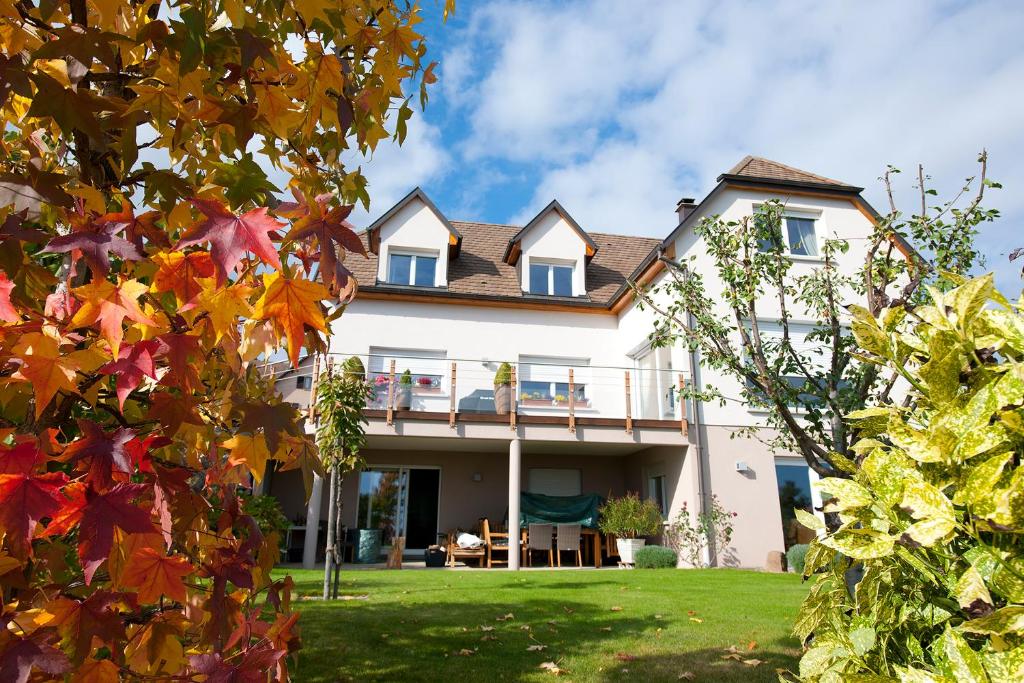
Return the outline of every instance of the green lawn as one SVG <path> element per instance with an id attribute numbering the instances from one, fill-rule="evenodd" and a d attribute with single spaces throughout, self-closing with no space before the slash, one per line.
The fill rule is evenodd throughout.
<path id="1" fill-rule="evenodd" d="M 298 602 L 303 646 L 293 672 L 298 681 L 492 681 L 547 681 L 553 674 L 539 667 L 543 662 L 556 662 L 566 681 L 676 681 L 685 672 L 693 672 L 693 680 L 734 681 L 775 681 L 777 668 L 795 668 L 800 646 L 789 632 L 806 588 L 796 576 L 721 570 L 543 571 L 349 571 L 342 574 L 342 594 L 359 598 L 325 604 L 314 600 Z M 320 593 L 321 571 L 290 570 L 301 594 L 314 595 Z M 731 645 L 740 650 L 742 659 L 761 661 L 755 666 L 723 657 Z"/>

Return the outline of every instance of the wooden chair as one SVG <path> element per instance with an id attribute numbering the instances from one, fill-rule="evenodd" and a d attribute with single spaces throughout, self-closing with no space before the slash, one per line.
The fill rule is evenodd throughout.
<path id="1" fill-rule="evenodd" d="M 487 551 L 487 567 L 490 568 L 495 564 L 508 564 L 508 555 L 510 547 L 509 542 L 509 537 L 507 532 L 491 532 L 490 525 L 488 518 L 481 518 L 481 526 L 485 547 Z M 496 550 L 500 552 L 505 552 L 506 556 L 504 560 L 493 559 L 493 553 Z"/>
<path id="2" fill-rule="evenodd" d="M 476 557 L 482 566 L 487 557 L 487 546 L 485 544 L 477 548 L 463 548 L 459 547 L 456 541 L 458 534 L 457 530 L 448 534 L 446 544 L 447 555 L 446 564 L 450 567 L 454 568 L 456 559 L 463 560 Z"/>
<path id="3" fill-rule="evenodd" d="M 523 548 L 526 566 L 532 566 L 532 554 L 537 551 L 542 552 L 546 552 L 548 557 L 548 567 L 552 567 L 554 562 L 552 544 L 554 527 L 550 524 L 538 524 L 532 523 L 528 525 L 528 531 L 527 542 Z"/>
<path id="4" fill-rule="evenodd" d="M 558 567 L 561 567 L 561 553 L 564 551 L 575 551 L 577 558 L 577 566 L 582 567 L 581 540 L 581 525 L 577 524 L 558 524 L 556 540 L 558 560 Z"/>

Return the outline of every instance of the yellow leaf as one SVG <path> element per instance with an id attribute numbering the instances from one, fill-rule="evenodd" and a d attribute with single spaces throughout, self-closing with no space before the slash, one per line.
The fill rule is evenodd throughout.
<path id="1" fill-rule="evenodd" d="M 229 462 L 233 465 L 246 465 L 256 481 L 261 482 L 267 462 L 270 456 L 264 437 L 239 434 L 219 444 L 230 451 Z"/>
<path id="2" fill-rule="evenodd" d="M 265 292 L 257 302 L 253 316 L 257 319 L 270 319 L 279 333 L 283 332 L 287 339 L 289 357 L 294 367 L 298 366 L 300 350 L 302 346 L 304 325 L 308 325 L 317 331 L 327 332 L 319 301 L 328 298 L 329 294 L 325 287 L 317 283 L 299 278 L 287 279 L 279 272 L 263 274 Z"/>
<path id="3" fill-rule="evenodd" d="M 22 359 L 23 363 L 13 378 L 26 380 L 32 384 L 35 392 L 35 416 L 38 418 L 57 392 L 63 390 L 69 393 L 78 393 L 75 375 L 80 366 L 77 359 L 73 356 L 61 353 L 58 341 L 43 333 L 31 333 L 23 336 L 13 350 L 14 355 Z"/>

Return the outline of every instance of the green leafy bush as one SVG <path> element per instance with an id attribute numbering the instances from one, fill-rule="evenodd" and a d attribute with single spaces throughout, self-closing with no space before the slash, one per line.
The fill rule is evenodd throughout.
<path id="1" fill-rule="evenodd" d="M 661 568 L 675 568 L 677 565 L 677 555 L 675 551 L 667 547 L 656 545 L 650 545 L 641 548 L 634 552 L 634 565 L 636 569 L 650 568 L 654 569 Z"/>
<path id="2" fill-rule="evenodd" d="M 876 320 L 866 310 L 853 307 L 853 331 L 867 361 L 897 369 L 907 386 L 907 399 L 854 412 L 847 417 L 859 437 L 854 446 L 855 461 L 840 460 L 846 476 L 821 479 L 819 487 L 833 496 L 825 511 L 837 512 L 842 525 L 810 543 L 803 574 L 818 576 L 795 624 L 795 633 L 810 645 L 800 661 L 799 676 L 806 681 L 858 680 L 919 682 L 1024 680 L 1024 468 L 1019 467 L 1024 444 L 1024 314 L 994 289 L 992 275 L 964 282 L 947 292 L 929 287 L 931 301 L 909 315 L 899 307 Z M 864 575 L 850 591 L 845 572 L 859 563 Z M 813 529 L 823 529 L 820 519 L 797 509 L 801 522 Z"/>
<path id="3" fill-rule="evenodd" d="M 261 532 L 265 535 L 275 532 L 282 536 L 290 526 L 290 521 L 285 517 L 279 502 L 274 496 L 264 495 L 256 495 L 242 492 L 238 495 L 242 503 L 242 508 L 245 513 L 253 517 L 259 527 Z"/>
<path id="4" fill-rule="evenodd" d="M 361 379 L 365 378 L 365 367 L 361 359 L 356 356 L 352 356 L 344 361 L 342 368 L 344 376 L 356 379 Z"/>
<path id="5" fill-rule="evenodd" d="M 809 548 L 809 544 L 795 544 L 788 549 L 786 553 L 787 562 L 787 566 L 789 570 L 799 574 L 803 574 L 806 556 Z"/>
<path id="6" fill-rule="evenodd" d="M 630 493 L 622 497 L 609 499 L 600 510 L 599 527 L 603 533 L 612 534 L 620 538 L 634 538 L 653 535 L 661 530 L 663 520 L 658 506 L 651 500 L 642 500 L 636 493 Z"/>
<path id="7" fill-rule="evenodd" d="M 511 384 L 511 365 L 506 362 L 501 363 L 496 372 L 493 382 L 495 386 L 506 386 Z"/>

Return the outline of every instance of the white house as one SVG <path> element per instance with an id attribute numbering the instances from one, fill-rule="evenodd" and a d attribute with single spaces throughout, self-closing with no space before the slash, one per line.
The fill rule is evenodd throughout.
<path id="1" fill-rule="evenodd" d="M 678 205 L 678 226 L 662 240 L 587 231 L 555 200 L 523 227 L 450 220 L 417 188 L 362 233 L 371 258 L 351 257 L 347 263 L 359 282 L 359 293 L 336 324 L 330 353 L 337 360 L 359 355 L 378 391 L 365 412 L 369 420 L 365 471 L 348 477 L 343 490 L 344 518 L 350 528 L 383 528 L 385 540 L 404 535 L 407 549 L 426 548 L 447 530 L 473 528 L 481 517 L 509 523 L 512 540 L 518 538 L 520 491 L 560 496 L 594 493 L 607 497 L 634 491 L 656 500 L 669 520 L 684 506 L 699 511 L 713 493 L 738 516 L 732 546 L 717 556 L 720 565 L 763 567 L 769 552 L 785 548 L 779 489 L 788 480 L 790 492 L 809 497 L 810 471 L 798 456 L 774 454 L 757 439 L 731 437 L 738 427 L 761 424 L 764 417 L 741 403 L 680 405 L 676 393 L 682 382 L 713 385 L 732 397 L 741 395 L 734 381 L 692 363 L 686 348 L 651 349 L 652 313 L 637 307 L 627 282 L 649 283 L 665 276 L 659 253 L 685 260 L 694 253 L 713 294 L 718 286 L 692 227 L 703 217 L 717 214 L 727 219 L 751 215 L 759 204 L 774 197 L 784 202 L 793 258 L 801 269 L 818 267 L 821 241 L 827 237 L 855 240 L 869 238 L 876 215 L 856 187 L 760 158 L 748 157 L 724 174 L 703 201 L 683 200 Z M 271 477 L 269 491 L 280 498 L 289 518 L 326 517 L 327 496 L 316 496 L 307 510 L 298 473 L 278 472 Z M 307 360 L 299 370 L 279 374 L 279 386 L 289 402 L 308 403 L 313 363 Z M 502 362 L 515 368 L 511 405 L 493 383 Z M 412 385 L 403 385 L 398 378 L 408 369 Z M 510 566 L 518 565 L 518 553 L 510 552 Z M 771 302 L 765 303 L 764 317 L 771 319 Z"/>

